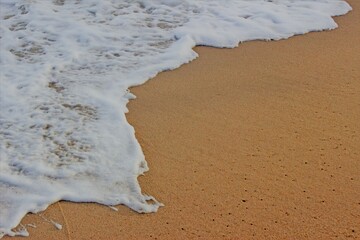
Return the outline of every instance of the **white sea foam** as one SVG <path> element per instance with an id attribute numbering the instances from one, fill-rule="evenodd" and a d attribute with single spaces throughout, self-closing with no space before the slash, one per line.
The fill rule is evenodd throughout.
<path id="1" fill-rule="evenodd" d="M 282 39 L 298 34 L 338 27 L 330 16 L 345 14 L 352 8 L 342 0 L 144 0 L 85 0 L 68 1 L 64 0 L 0 0 L 0 58 L 1 70 L 0 105 L 1 109 L 0 126 L 1 151 L 0 172 L 0 235 L 27 234 L 26 229 L 19 232 L 11 231 L 27 212 L 38 212 L 46 209 L 48 205 L 61 199 L 79 202 L 96 202 L 107 205 L 124 204 L 138 212 L 155 212 L 161 204 L 156 201 L 147 202 L 151 197 L 143 195 L 136 178 L 148 169 L 141 149 L 134 135 L 134 130 L 127 122 L 125 116 L 127 102 L 134 97 L 127 89 L 132 86 L 141 84 L 161 71 L 176 68 L 198 56 L 192 49 L 195 45 L 206 45 L 218 47 L 235 47 L 239 42 L 257 39 Z"/>

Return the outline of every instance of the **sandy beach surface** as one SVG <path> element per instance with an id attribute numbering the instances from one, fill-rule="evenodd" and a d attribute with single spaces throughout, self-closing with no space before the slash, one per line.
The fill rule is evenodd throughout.
<path id="1" fill-rule="evenodd" d="M 176 70 L 162 73 L 144 85 L 131 90 L 139 98 L 128 105 L 130 112 L 127 116 L 129 122 L 133 125 L 151 170 L 139 179 L 143 192 L 154 196 L 166 205 L 154 214 L 138 214 L 121 205 L 117 213 L 108 207 L 95 204 L 61 202 L 53 204 L 42 215 L 63 225 L 60 231 L 37 215 L 28 214 L 21 223 L 36 223 L 37 229 L 29 228 L 30 239 L 351 239 L 360 238 L 360 29 L 360 0 L 348 0 L 354 10 L 345 16 L 335 18 L 340 27 L 333 31 L 306 34 L 286 40 L 271 42 L 256 41 L 243 43 L 237 49 L 219 49 L 200 47 L 194 49 L 201 55 L 198 59 Z"/>

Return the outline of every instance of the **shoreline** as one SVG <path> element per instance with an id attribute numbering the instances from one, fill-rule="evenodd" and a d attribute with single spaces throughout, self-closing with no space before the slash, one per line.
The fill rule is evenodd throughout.
<path id="1" fill-rule="evenodd" d="M 195 48 L 201 57 L 172 71 L 162 73 L 145 84 L 131 90 L 138 98 L 129 103 L 128 121 L 135 128 L 137 138 L 142 147 L 150 168 L 149 172 L 139 179 L 143 192 L 152 195 L 166 205 L 154 214 L 138 214 L 121 205 L 117 213 L 109 208 L 96 204 L 61 202 L 52 205 L 43 213 L 46 217 L 62 224 L 64 229 L 59 230 L 36 215 L 28 214 L 21 223 L 34 223 L 39 227 L 29 230 L 31 239 L 115 239 L 119 237 L 129 239 L 184 239 L 192 238 L 215 239 L 250 239 L 307 239 L 355 238 L 360 237 L 360 229 L 355 223 L 360 217 L 360 161 L 360 126 L 359 97 L 360 85 L 360 47 L 357 43 L 360 33 L 355 27 L 360 25 L 359 2 L 350 0 L 353 11 L 344 16 L 334 18 L 340 27 L 331 31 L 309 33 L 274 42 L 253 41 L 243 43 L 236 49 Z"/>

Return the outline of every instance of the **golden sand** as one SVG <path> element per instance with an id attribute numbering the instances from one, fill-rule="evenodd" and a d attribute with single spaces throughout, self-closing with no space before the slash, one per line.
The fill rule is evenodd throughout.
<path id="1" fill-rule="evenodd" d="M 128 121 L 133 125 L 150 167 L 150 172 L 139 179 L 144 192 L 153 195 L 166 205 L 155 214 L 138 214 L 121 205 L 117 213 L 109 208 L 95 204 L 83 204 L 64 202 L 53 204 L 43 215 L 63 224 L 63 230 L 59 230 L 36 215 L 27 215 L 22 223 L 36 223 L 39 227 L 29 230 L 31 239 L 298 239 L 334 239 L 360 238 L 360 1 L 348 0 L 355 10 L 345 16 L 335 18 L 340 27 L 333 31 L 312 33 L 277 42 L 246 42 L 236 49 L 195 48 L 200 58 L 173 71 L 162 73 L 144 85 L 131 90 L 139 98 L 129 104 Z"/>

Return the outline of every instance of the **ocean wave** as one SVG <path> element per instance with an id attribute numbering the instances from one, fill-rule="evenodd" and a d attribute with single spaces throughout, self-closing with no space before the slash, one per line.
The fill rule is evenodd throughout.
<path id="1" fill-rule="evenodd" d="M 32 0 L 0 0 L 0 75 L 1 79 L 0 96 L 0 138 L 1 142 L 0 181 L 0 235 L 26 235 L 26 231 L 13 231 L 26 213 L 43 211 L 50 204 L 60 200 L 80 202 L 95 202 L 106 205 L 123 204 L 138 212 L 155 212 L 162 205 L 153 198 L 142 194 L 136 177 L 148 170 L 142 150 L 134 135 L 134 129 L 126 122 L 127 102 L 135 97 L 127 89 L 132 86 L 140 85 L 162 71 L 176 68 L 198 57 L 192 48 L 197 45 L 220 47 L 236 47 L 240 42 L 258 39 L 265 40 L 285 39 L 297 34 L 336 28 L 336 24 L 331 16 L 346 14 L 351 8 L 346 2 L 339 0 L 172 0 L 154 0 L 132 1 L 102 0 L 73 1 L 59 0 L 48 1 Z"/>

